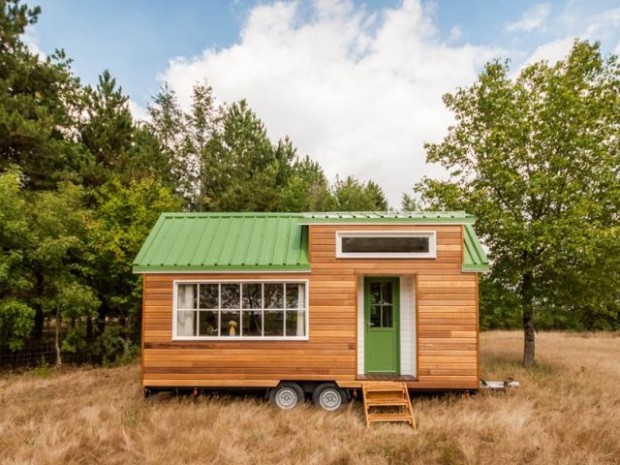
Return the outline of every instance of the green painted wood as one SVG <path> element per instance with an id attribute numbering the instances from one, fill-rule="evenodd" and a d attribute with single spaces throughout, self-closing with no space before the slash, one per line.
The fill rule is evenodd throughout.
<path id="1" fill-rule="evenodd" d="M 489 267 L 488 259 L 484 250 L 474 231 L 473 226 L 469 225 L 464 225 L 464 250 L 462 268 L 463 271 L 476 272 L 483 272 L 488 271 Z"/>
<path id="2" fill-rule="evenodd" d="M 400 298 L 399 279 L 394 277 L 365 277 L 364 282 L 364 296 L 365 334 L 364 339 L 365 373 L 400 373 L 400 329 L 399 325 L 400 319 Z"/>

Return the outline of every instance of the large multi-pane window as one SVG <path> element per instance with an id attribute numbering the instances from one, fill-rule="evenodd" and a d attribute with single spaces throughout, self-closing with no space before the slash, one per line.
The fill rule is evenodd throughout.
<path id="1" fill-rule="evenodd" d="M 176 292 L 174 333 L 176 338 L 261 339 L 307 339 L 307 305 L 306 282 L 287 282 L 220 282 L 176 283 Z"/>

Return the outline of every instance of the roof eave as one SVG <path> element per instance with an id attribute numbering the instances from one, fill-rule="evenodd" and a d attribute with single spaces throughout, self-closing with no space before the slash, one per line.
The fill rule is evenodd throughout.
<path id="1" fill-rule="evenodd" d="M 228 266 L 162 266 L 140 265 L 133 265 L 133 274 L 164 273 L 208 273 L 212 274 L 223 273 L 251 273 L 262 272 L 267 273 L 272 272 L 276 272 L 280 273 L 285 272 L 295 273 L 304 272 L 311 272 L 310 266 L 298 265 L 274 266 L 250 266 L 246 265 Z"/>
<path id="2" fill-rule="evenodd" d="M 454 225 L 475 224 L 475 217 L 468 218 L 356 218 L 308 218 L 300 219 L 298 223 L 300 225 L 333 224 L 414 224 L 437 225 L 442 225 L 449 224 Z"/>

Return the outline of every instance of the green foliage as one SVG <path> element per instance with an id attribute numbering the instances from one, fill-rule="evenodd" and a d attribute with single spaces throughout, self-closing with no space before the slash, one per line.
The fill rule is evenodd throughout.
<path id="1" fill-rule="evenodd" d="M 123 327 L 117 325 L 115 326 L 107 326 L 105 331 L 101 338 L 102 346 L 102 360 L 104 364 L 122 365 L 133 362 L 140 353 L 140 345 L 133 342 L 133 339 L 128 339 Z"/>
<path id="2" fill-rule="evenodd" d="M 204 211 L 282 211 L 387 210 L 388 206 L 383 191 L 373 180 L 363 184 L 351 177 L 330 185 L 320 165 L 307 156 L 300 157 L 290 139 L 286 138 L 274 144 L 270 141 L 263 123 L 244 100 L 225 106 L 215 106 L 211 87 L 201 84 L 194 87 L 192 105 L 189 112 L 182 111 L 172 90 L 164 86 L 149 108 L 151 120 L 148 128 L 161 140 L 161 152 L 170 153 L 178 183 L 178 192 L 184 196 L 191 208 Z"/>
<path id="3" fill-rule="evenodd" d="M 35 24 L 41 11 L 40 7 L 36 7 L 31 9 L 26 5 L 21 5 L 19 0 L 3 0 L 1 4 L 0 15 L 0 53 L 4 55 L 23 51 L 25 46 L 19 37 L 25 32 L 26 25 Z"/>
<path id="4" fill-rule="evenodd" d="M 2 345 L 12 350 L 20 349 L 23 345 L 25 340 L 30 336 L 34 323 L 35 310 L 25 303 L 12 297 L 0 298 L 0 338 L 2 341 Z"/>
<path id="5" fill-rule="evenodd" d="M 29 338 L 42 342 L 54 337 L 58 365 L 65 354 L 93 362 L 109 362 L 130 357 L 139 349 L 141 280 L 132 273 L 132 262 L 152 226 L 162 211 L 188 210 L 319 211 L 342 209 L 388 209 L 381 188 L 372 181 L 364 184 L 351 177 L 331 187 L 320 165 L 307 156 L 301 157 L 288 137 L 272 144 L 262 122 L 244 100 L 227 106 L 216 104 L 212 89 L 205 82 L 194 86 L 190 109 L 182 110 L 172 90 L 165 85 L 148 106 L 149 121 L 135 123 L 128 107 L 128 98 L 109 71 L 103 71 L 96 86 L 82 86 L 71 70 L 71 62 L 62 51 L 44 59 L 31 52 L 21 39 L 28 25 L 36 22 L 41 9 L 30 9 L 18 0 L 0 2 L 0 174 L 0 349 L 18 350 Z"/>
<path id="6" fill-rule="evenodd" d="M 99 77 L 99 82 L 95 89 L 89 86 L 84 89 L 82 98 L 83 108 L 83 119 L 80 123 L 80 134 L 81 142 L 92 155 L 93 164 L 87 168 L 86 177 L 86 182 L 91 185 L 98 186 L 102 184 L 114 173 L 124 173 L 128 162 L 128 154 L 133 144 L 134 129 L 132 118 L 127 105 L 128 97 L 122 94 L 122 89 L 117 87 L 115 80 L 106 69 Z"/>
<path id="7" fill-rule="evenodd" d="M 180 210 L 181 202 L 169 189 L 152 179 L 145 179 L 124 186 L 119 179 L 112 179 L 99 190 L 96 195 L 97 208 L 89 227 L 88 239 L 90 250 L 88 281 L 97 294 L 102 304 L 99 309 L 98 321 L 103 322 L 107 316 L 119 318 L 123 321 L 129 339 L 131 331 L 137 332 L 139 328 L 141 289 L 141 279 L 132 273 L 132 262 L 153 225 L 162 212 Z M 104 326 L 100 325 L 100 333 L 104 332 Z"/>
<path id="8" fill-rule="evenodd" d="M 131 273 L 131 263 L 150 229 L 162 211 L 178 210 L 181 202 L 168 189 L 151 179 L 144 179 L 126 186 L 117 179 L 111 180 L 95 193 L 96 211 L 88 210 L 84 204 L 84 188 L 70 184 L 61 184 L 56 191 L 29 192 L 20 185 L 21 174 L 17 170 L 0 175 L 0 246 L 4 252 L 0 264 L 0 331 L 4 345 L 13 350 L 19 348 L 32 333 L 35 320 L 46 318 L 55 320 L 58 326 L 63 321 L 73 321 L 73 326 L 67 332 L 62 348 L 67 352 L 85 351 L 87 340 L 77 340 L 81 337 L 92 340 L 98 334 L 88 334 L 82 327 L 95 316 L 101 324 L 99 337 L 105 332 L 105 318 L 122 319 L 127 342 L 139 331 L 139 317 L 141 290 L 139 279 Z M 104 343 L 100 348 L 100 356 L 112 357 Z M 98 354 L 92 353 L 92 358 L 96 359 Z"/>
<path id="9" fill-rule="evenodd" d="M 0 171 L 4 171 L 12 165 L 19 165 L 25 176 L 24 181 L 28 186 L 38 189 L 52 188 L 59 180 L 79 180 L 80 167 L 84 161 L 79 149 L 66 138 L 73 124 L 72 114 L 75 114 L 78 80 L 70 73 L 70 62 L 61 51 L 43 60 L 29 51 L 20 38 L 27 25 L 36 22 L 40 8 L 30 9 L 15 0 L 2 2 L 0 13 Z"/>
<path id="10" fill-rule="evenodd" d="M 419 209 L 414 198 L 411 196 L 405 193 L 403 193 L 401 203 L 401 209 L 404 211 L 414 211 L 419 210 Z"/>
<path id="11" fill-rule="evenodd" d="M 49 365 L 44 358 L 42 358 L 39 363 L 32 371 L 33 374 L 38 377 L 43 378 L 47 378 L 51 376 L 52 372 Z"/>
<path id="12" fill-rule="evenodd" d="M 335 200 L 330 190 L 329 182 L 319 164 L 308 156 L 299 159 L 295 159 L 286 186 L 280 191 L 279 200 L 280 210 L 293 212 L 312 211 L 330 211 L 335 209 Z"/>
<path id="13" fill-rule="evenodd" d="M 59 313 L 72 317 L 82 316 L 79 311 L 92 306 L 76 299 L 80 296 L 69 292 L 78 289 L 84 265 L 80 258 L 85 253 L 85 221 L 87 213 L 82 206 L 82 190 L 77 186 L 62 183 L 57 191 L 26 191 L 21 184 L 22 175 L 19 171 L 13 170 L 0 175 L 0 248 L 3 252 L 0 267 L 0 324 L 3 335 L 2 342 L 12 349 L 19 348 L 35 327 L 36 315 L 44 316 Z"/>
<path id="14" fill-rule="evenodd" d="M 483 321 L 490 326 L 501 325 L 495 318 L 511 313 L 510 325 L 522 311 L 526 328 L 533 334 L 533 315 L 570 315 L 566 320 L 590 329 L 617 324 L 619 307 L 620 237 L 618 231 L 620 204 L 620 140 L 618 136 L 620 99 L 620 70 L 615 56 L 603 58 L 597 45 L 577 41 L 568 57 L 554 65 L 543 62 L 528 65 L 515 80 L 511 78 L 507 64 L 496 62 L 488 64 L 475 84 L 444 97 L 444 103 L 455 113 L 456 122 L 441 144 L 427 144 L 428 161 L 441 163 L 451 174 L 451 179 L 445 182 L 426 179 L 414 188 L 426 204 L 435 207 L 466 210 L 478 216 L 476 228 L 489 248 L 492 268 L 482 294 Z M 564 325 L 563 318 L 539 319 Z"/>
<path id="15" fill-rule="evenodd" d="M 31 246 L 34 242 L 34 237 L 28 223 L 26 212 L 27 204 L 21 194 L 21 173 L 14 169 L 9 172 L 0 175 L 0 246 L 3 253 L 0 262 L 0 292 L 10 295 L 17 295 L 21 292 L 26 291 L 30 286 L 26 268 L 25 257 L 21 249 Z"/>
<path id="16" fill-rule="evenodd" d="M 24 340 L 29 336 L 34 324 L 34 309 L 22 298 L 31 289 L 30 276 L 24 250 L 32 246 L 34 239 L 30 229 L 26 209 L 27 204 L 21 195 L 21 177 L 19 171 L 13 170 L 4 174 L 0 174 L 0 252 L 0 311 L 0 346 L 5 346 L 13 350 L 20 348 L 23 344 Z"/>
<path id="17" fill-rule="evenodd" d="M 388 211 L 388 204 L 382 189 L 373 181 L 369 181 L 365 184 L 361 183 L 351 175 L 344 180 L 337 178 L 333 190 L 336 204 L 334 210 L 337 211 Z"/>
<path id="18" fill-rule="evenodd" d="M 218 113 L 222 110 L 215 107 L 211 88 L 206 85 L 196 85 L 193 90 L 191 112 L 185 112 L 180 108 L 174 91 L 165 85 L 154 98 L 152 104 L 148 106 L 149 120 L 145 127 L 159 141 L 159 151 L 167 161 L 165 168 L 170 174 L 173 187 L 177 193 L 183 196 L 190 207 L 195 208 L 199 191 L 200 165 L 201 154 L 210 140 L 218 122 Z"/>
<path id="19" fill-rule="evenodd" d="M 208 211 L 276 211 L 278 204 L 278 189 L 284 186 L 286 166 L 294 155 L 291 146 L 281 146 L 275 151 L 267 135 L 264 126 L 244 100 L 234 104 L 226 112 L 219 129 L 213 134 L 201 153 L 201 168 L 199 208 Z"/>
<path id="20" fill-rule="evenodd" d="M 96 311 L 99 306 L 99 302 L 94 294 L 93 290 L 89 287 L 76 281 L 64 283 L 59 289 L 57 296 L 57 300 L 54 304 L 54 308 L 58 310 L 63 319 L 75 319 L 85 317 L 91 317 L 95 315 Z"/>
<path id="21" fill-rule="evenodd" d="M 480 278 L 479 286 L 480 300 L 480 325 L 482 329 L 517 329 L 522 326 L 520 306 L 520 301 L 516 292 L 507 292 L 505 288 L 500 284 L 493 280 L 493 274 L 483 274 Z"/>

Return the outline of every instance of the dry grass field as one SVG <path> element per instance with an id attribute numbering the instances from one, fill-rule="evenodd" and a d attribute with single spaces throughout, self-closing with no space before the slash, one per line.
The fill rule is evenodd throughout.
<path id="1" fill-rule="evenodd" d="M 522 336 L 516 332 L 489 332 L 482 335 L 483 374 L 488 379 L 519 379 L 522 387 L 507 393 L 481 394 L 468 398 L 459 395 L 415 397 L 414 408 L 419 426 L 417 431 L 402 425 L 379 425 L 366 429 L 359 401 L 353 403 L 340 413 L 328 414 L 308 405 L 289 412 L 276 411 L 260 398 L 178 397 L 159 395 L 145 401 L 140 390 L 138 365 L 109 369 L 72 369 L 5 376 L 0 379 L 0 464 L 331 464 L 576 464 L 620 464 L 620 334 L 572 334 L 550 333 L 538 335 L 538 366 L 528 372 L 519 366 Z"/>

